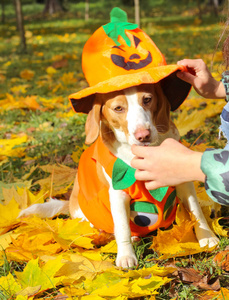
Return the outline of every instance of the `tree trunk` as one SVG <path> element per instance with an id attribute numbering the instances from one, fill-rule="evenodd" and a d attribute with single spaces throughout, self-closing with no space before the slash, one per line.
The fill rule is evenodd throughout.
<path id="1" fill-rule="evenodd" d="M 15 4 L 16 16 L 17 24 L 17 28 L 18 30 L 20 35 L 21 47 L 22 52 L 26 52 L 26 42 L 24 26 L 23 15 L 22 11 L 21 0 L 14 0 Z"/>
<path id="2" fill-rule="evenodd" d="M 51 15 L 57 12 L 62 12 L 63 10 L 62 6 L 60 4 L 59 0 L 46 0 L 45 3 L 45 7 L 43 13 L 45 14 L 49 14 Z"/>
<path id="3" fill-rule="evenodd" d="M 88 21 L 89 19 L 89 0 L 85 0 L 85 21 Z"/>
<path id="4" fill-rule="evenodd" d="M 3 25 L 5 22 L 5 0 L 1 0 L 1 4 L 2 14 L 1 19 Z"/>
<path id="5" fill-rule="evenodd" d="M 203 12 L 202 14 L 201 1 L 199 0 L 197 0 L 197 4 L 199 12 L 199 16 L 200 20 L 202 20 L 202 16 Z"/>
<path id="6" fill-rule="evenodd" d="M 217 0 L 212 0 L 213 7 L 214 13 L 217 17 L 218 16 L 219 6 L 219 1 Z"/>
<path id="7" fill-rule="evenodd" d="M 138 26 L 139 28 L 140 26 L 140 7 L 139 0 L 134 0 L 135 10 L 135 22 Z"/>

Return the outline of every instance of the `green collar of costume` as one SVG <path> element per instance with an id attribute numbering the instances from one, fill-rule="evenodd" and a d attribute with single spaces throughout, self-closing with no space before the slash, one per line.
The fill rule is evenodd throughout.
<path id="1" fill-rule="evenodd" d="M 125 28 L 127 30 L 133 30 L 137 28 L 138 26 L 137 24 L 129 23 L 127 19 L 127 15 L 124 11 L 117 7 L 116 7 L 114 8 L 113 8 L 110 14 L 111 22 L 103 26 L 103 28 L 107 35 L 114 41 L 117 46 L 118 46 L 122 45 L 118 42 L 118 37 L 119 35 L 124 39 L 126 43 L 129 47 L 131 46 L 131 42 L 129 38 L 127 36 L 125 32 Z"/>
<path id="2" fill-rule="evenodd" d="M 113 168 L 112 177 L 112 184 L 114 189 L 117 190 L 122 190 L 127 188 L 134 184 L 136 182 L 135 173 L 135 169 L 126 164 L 125 162 L 118 158 L 117 159 L 114 164 Z M 168 187 L 163 187 L 153 190 L 149 190 L 149 192 L 154 199 L 160 202 L 162 202 L 162 201 L 168 190 Z"/>

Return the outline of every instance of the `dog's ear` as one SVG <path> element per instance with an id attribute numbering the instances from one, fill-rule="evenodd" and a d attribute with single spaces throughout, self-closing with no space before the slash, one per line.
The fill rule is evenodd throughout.
<path id="1" fill-rule="evenodd" d="M 101 110 L 102 102 L 98 99 L 100 98 L 96 97 L 93 104 L 92 108 L 88 114 L 85 126 L 86 138 L 85 142 L 86 144 L 90 144 L 94 142 L 97 138 L 99 136 L 100 128 Z"/>
<path id="2" fill-rule="evenodd" d="M 155 89 L 157 97 L 157 109 L 155 115 L 155 124 L 158 132 L 161 133 L 165 133 L 169 130 L 170 122 L 170 108 L 171 110 L 170 104 L 161 87 L 160 83 L 156 83 L 158 84 L 155 84 Z"/>

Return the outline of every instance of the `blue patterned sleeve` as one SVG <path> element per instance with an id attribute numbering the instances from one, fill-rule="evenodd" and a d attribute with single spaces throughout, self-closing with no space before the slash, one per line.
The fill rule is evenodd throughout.
<path id="1" fill-rule="evenodd" d="M 224 99 L 228 102 L 224 107 L 220 117 L 221 119 L 221 124 L 220 129 L 223 133 L 224 137 L 227 139 L 227 143 L 224 149 L 207 149 L 203 154 L 201 162 L 201 169 L 206 176 L 205 183 L 205 188 L 207 193 L 212 200 L 222 205 L 229 205 L 229 71 L 225 71 L 222 75 L 222 82 L 225 88 L 226 94 L 226 99 Z"/>
<path id="2" fill-rule="evenodd" d="M 222 81 L 223 84 L 226 92 L 226 101 L 229 102 L 229 72 L 228 70 L 224 72 L 223 72 L 221 81 Z"/>
<path id="3" fill-rule="evenodd" d="M 205 188 L 207 193 L 212 200 L 222 205 L 229 205 L 229 151 L 224 149 L 207 149 L 203 154 L 201 162 L 201 169 L 206 176 L 205 183 Z"/>

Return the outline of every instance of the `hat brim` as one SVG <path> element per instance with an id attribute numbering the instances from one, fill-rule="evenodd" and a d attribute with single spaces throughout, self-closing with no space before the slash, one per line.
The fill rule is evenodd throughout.
<path id="1" fill-rule="evenodd" d="M 191 85 L 178 78 L 176 75 L 176 71 L 187 71 L 186 67 L 179 65 L 164 65 L 162 66 L 145 69 L 145 71 L 135 73 L 131 73 L 127 75 L 123 75 L 117 76 L 101 82 L 94 86 L 89 87 L 82 90 L 69 96 L 69 99 L 75 112 L 88 113 L 92 108 L 94 98 L 96 94 L 103 94 L 122 90 L 134 86 L 145 84 L 153 84 L 161 81 L 162 88 L 171 106 L 171 112 L 177 109 L 187 97 L 191 89 Z"/>

